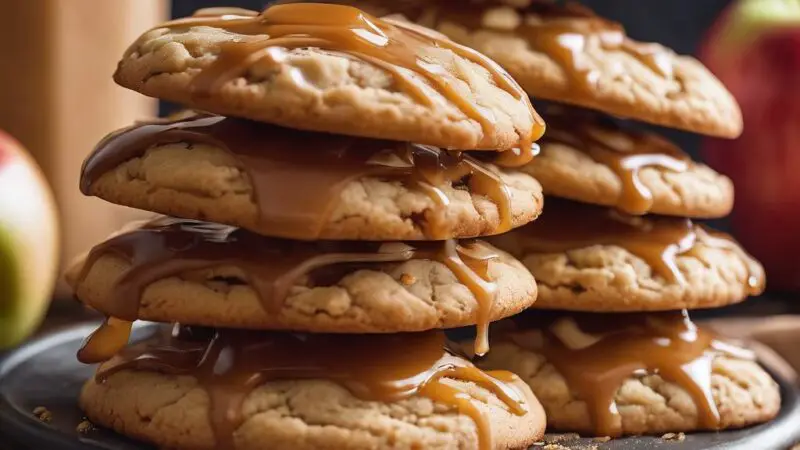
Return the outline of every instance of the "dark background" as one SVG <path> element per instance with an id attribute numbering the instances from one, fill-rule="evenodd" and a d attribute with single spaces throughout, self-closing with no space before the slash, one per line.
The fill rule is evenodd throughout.
<path id="1" fill-rule="evenodd" d="M 591 7 L 599 14 L 621 23 L 625 26 L 629 35 L 638 40 L 659 42 L 681 54 L 694 54 L 706 31 L 723 9 L 732 0 L 581 0 L 581 3 Z M 259 11 L 270 1 L 260 0 L 173 0 L 173 17 L 181 17 L 189 15 L 196 9 L 215 6 L 238 6 Z M 696 159 L 700 159 L 697 152 L 700 141 L 699 136 L 674 130 L 660 129 L 658 130 L 678 143 Z M 460 0 L 450 0 L 455 3 Z"/>

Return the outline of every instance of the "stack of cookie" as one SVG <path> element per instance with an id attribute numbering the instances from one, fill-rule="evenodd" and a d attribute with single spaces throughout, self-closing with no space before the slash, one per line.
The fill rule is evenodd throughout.
<path id="1" fill-rule="evenodd" d="M 518 313 L 532 304 L 537 294 L 534 278 L 518 260 L 476 237 L 501 233 L 535 220 L 542 207 L 541 187 L 532 176 L 507 168 L 529 163 L 544 127 L 523 90 L 493 61 L 422 27 L 371 17 L 354 8 L 322 5 L 282 5 L 261 12 L 214 8 L 148 31 L 131 46 L 120 63 L 114 79 L 127 88 L 205 112 L 135 125 L 107 136 L 83 164 L 82 192 L 119 204 L 168 215 L 132 225 L 93 249 L 67 274 L 79 300 L 109 317 L 78 353 L 82 362 L 104 362 L 82 393 L 80 404 L 92 421 L 159 446 L 178 449 L 517 448 L 541 438 L 545 423 L 540 405 L 522 379 L 506 371 L 484 372 L 445 348 L 444 328 L 478 324 L 477 354 L 487 351 L 487 323 Z M 127 346 L 133 321 L 141 319 L 174 325 L 144 341 Z"/>
<path id="2" fill-rule="evenodd" d="M 393 9 L 377 2 L 383 13 L 397 12 L 487 54 L 506 68 L 532 96 L 572 105 L 550 107 L 540 157 L 521 168 L 541 181 L 549 205 L 541 220 L 490 241 L 520 258 L 536 277 L 540 292 L 535 308 L 562 311 L 553 313 L 535 312 L 511 319 L 500 343 L 480 362 L 480 367 L 513 370 L 527 381 L 546 409 L 549 429 L 607 436 L 734 428 L 768 420 L 776 415 L 781 404 L 777 385 L 746 351 L 725 342 L 691 322 L 688 309 L 722 307 L 763 291 L 764 269 L 729 237 L 692 221 L 725 216 L 733 205 L 733 186 L 728 178 L 693 160 L 673 144 L 652 133 L 632 130 L 610 115 L 722 137 L 736 137 L 742 128 L 740 109 L 721 83 L 694 58 L 678 55 L 658 44 L 637 42 L 626 36 L 622 26 L 600 18 L 582 6 L 542 1 L 507 1 L 469 3 L 408 1 Z"/>

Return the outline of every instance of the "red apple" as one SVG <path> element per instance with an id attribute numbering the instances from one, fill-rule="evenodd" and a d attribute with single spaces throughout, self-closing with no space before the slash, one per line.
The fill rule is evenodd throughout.
<path id="1" fill-rule="evenodd" d="M 715 24 L 701 49 L 701 60 L 726 84 L 741 106 L 744 119 L 744 131 L 741 137 L 733 141 L 708 138 L 704 143 L 703 155 L 712 166 L 731 177 L 736 185 L 736 201 L 731 221 L 733 232 L 744 246 L 766 266 L 771 290 L 800 290 L 800 176 L 800 36 L 800 2 L 789 0 L 740 0 L 733 3 Z"/>
<path id="2" fill-rule="evenodd" d="M 17 141 L 0 130 L 0 348 L 12 346 L 24 339 L 38 326 L 48 307 L 58 268 L 58 223 L 55 202 L 45 179 L 36 164 Z"/>

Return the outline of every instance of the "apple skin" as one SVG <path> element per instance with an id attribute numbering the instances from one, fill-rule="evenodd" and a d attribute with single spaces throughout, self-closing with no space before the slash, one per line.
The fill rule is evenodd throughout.
<path id="1" fill-rule="evenodd" d="M 59 228 L 57 210 L 53 196 L 43 174 L 33 160 L 18 142 L 0 130 L 0 349 L 16 345 L 26 338 L 38 327 L 48 308 L 57 276 L 59 260 Z"/>
<path id="2" fill-rule="evenodd" d="M 707 163 L 733 180 L 736 188 L 736 201 L 731 220 L 732 231 L 743 246 L 763 263 L 769 275 L 770 290 L 800 292 L 800 266 L 797 262 L 800 251 L 800 162 L 800 50 L 800 7 L 776 0 L 740 0 L 731 4 L 711 29 L 700 51 L 700 58 L 725 84 L 740 104 L 744 120 L 744 133 L 734 141 L 706 138 L 701 152 Z"/>

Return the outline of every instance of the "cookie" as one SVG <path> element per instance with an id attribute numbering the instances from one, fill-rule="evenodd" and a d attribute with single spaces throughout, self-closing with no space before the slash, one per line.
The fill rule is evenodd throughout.
<path id="1" fill-rule="evenodd" d="M 407 240 L 460 238 L 499 233 L 536 219 L 542 208 L 541 186 L 531 176 L 512 169 L 502 169 L 462 152 L 456 153 L 421 145 L 294 130 L 230 118 L 203 115 L 174 121 L 141 123 L 106 137 L 84 164 L 81 185 L 83 192 L 118 204 L 181 217 L 218 222 L 243 227 L 265 235 L 299 239 Z"/>
<path id="2" fill-rule="evenodd" d="M 749 295 L 758 295 L 763 291 L 765 274 L 762 266 L 739 246 L 731 237 L 694 223 L 687 219 L 653 216 L 636 217 L 599 207 L 554 200 L 548 200 L 547 212 L 535 223 L 492 239 L 491 243 L 517 257 L 535 275 L 539 288 L 539 297 L 534 307 L 538 308 L 583 311 L 648 311 L 721 307 L 741 301 Z"/>
<path id="3" fill-rule="evenodd" d="M 735 138 L 741 133 L 743 124 L 740 108 L 733 97 L 716 77 L 695 58 L 680 55 L 658 44 L 638 42 L 628 37 L 621 25 L 596 16 L 591 10 L 574 3 L 564 6 L 530 0 L 504 2 L 509 6 L 486 2 L 469 7 L 460 3 L 457 9 L 450 2 L 401 2 L 405 7 L 382 7 L 383 12 L 400 12 L 419 23 L 442 32 L 457 42 L 471 47 L 494 59 L 507 70 L 531 96 L 596 109 L 613 115 L 720 137 Z"/>
<path id="4" fill-rule="evenodd" d="M 530 306 L 536 299 L 536 283 L 526 268 L 511 256 L 480 241 L 412 243 L 380 243 L 323 241 L 312 243 L 265 238 L 239 229 L 213 224 L 163 218 L 134 227 L 99 245 L 68 272 L 67 279 L 82 302 L 107 315 L 130 321 L 137 319 L 233 328 L 298 330 L 313 332 L 356 333 L 362 332 L 379 333 L 416 331 L 479 324 L 484 327 L 491 321 L 515 314 Z"/>
<path id="5" fill-rule="evenodd" d="M 544 126 L 521 87 L 495 62 L 432 31 L 403 22 L 377 19 L 346 5 L 273 5 L 260 14 L 253 11 L 200 10 L 192 17 L 169 22 L 144 33 L 125 53 L 113 78 L 121 85 L 147 95 L 217 114 L 247 118 L 295 128 L 422 143 L 453 149 L 527 149 L 543 132 Z"/>
<path id="6" fill-rule="evenodd" d="M 748 352 L 716 339 L 703 329 L 698 330 L 684 315 L 685 327 L 674 326 L 674 317 L 654 316 L 635 319 L 618 314 L 592 318 L 589 332 L 582 322 L 587 319 L 548 319 L 549 327 L 543 323 L 541 328 L 523 326 L 501 339 L 496 338 L 491 351 L 478 364 L 483 368 L 512 370 L 527 382 L 545 408 L 549 431 L 578 432 L 585 435 L 613 436 L 739 428 L 773 419 L 780 410 L 779 386 Z M 626 328 L 629 322 L 640 321 L 638 328 Z M 674 333 L 687 331 L 688 341 Z M 683 373 L 679 367 L 692 367 Z"/>
<path id="7" fill-rule="evenodd" d="M 362 344 L 374 338 L 345 336 L 356 348 L 338 348 L 322 343 L 327 350 L 363 353 L 374 358 L 361 358 L 343 353 L 328 357 L 313 349 L 305 352 L 296 344 L 288 343 L 294 351 L 295 358 L 280 349 L 281 341 L 252 350 L 233 347 L 232 354 L 247 355 L 247 351 L 261 352 L 272 358 L 248 359 L 266 367 L 251 369 L 242 368 L 243 359 L 233 359 L 234 368 L 208 379 L 194 374 L 198 370 L 186 365 L 186 352 L 179 349 L 180 359 L 160 359 L 158 347 L 148 358 L 157 358 L 160 370 L 140 367 L 105 372 L 101 365 L 98 381 L 90 380 L 82 390 L 79 404 L 93 423 L 113 429 L 122 434 L 171 449 L 289 449 L 294 450 L 328 448 L 345 449 L 492 449 L 525 448 L 542 437 L 545 424 L 543 409 L 526 384 L 508 372 L 482 372 L 460 357 L 444 355 L 447 365 L 434 360 L 445 351 L 432 352 L 416 337 L 407 337 L 415 347 L 393 345 L 382 355 L 376 353 L 383 348 L 379 343 Z M 257 377 L 255 383 L 232 385 L 229 374 Z M 431 370 L 418 363 L 428 355 L 413 356 L 420 349 L 433 356 Z M 169 375 L 167 370 L 188 370 L 192 375 Z M 421 370 L 417 378 L 402 379 L 404 373 L 416 375 Z M 408 350 L 406 357 L 392 351 Z M 298 358 L 302 360 L 299 365 L 290 365 Z M 391 336 L 394 341 L 407 338 Z"/>
<path id="8" fill-rule="evenodd" d="M 533 162 L 523 166 L 521 170 L 533 176 L 542 184 L 545 194 L 587 203 L 613 207 L 632 214 L 649 213 L 698 218 L 720 218 L 730 213 L 734 200 L 734 188 L 731 180 L 703 164 L 695 162 L 674 144 L 655 134 L 627 129 L 600 115 L 586 111 L 549 108 L 547 116 L 548 130 L 540 142 L 541 152 Z"/>

